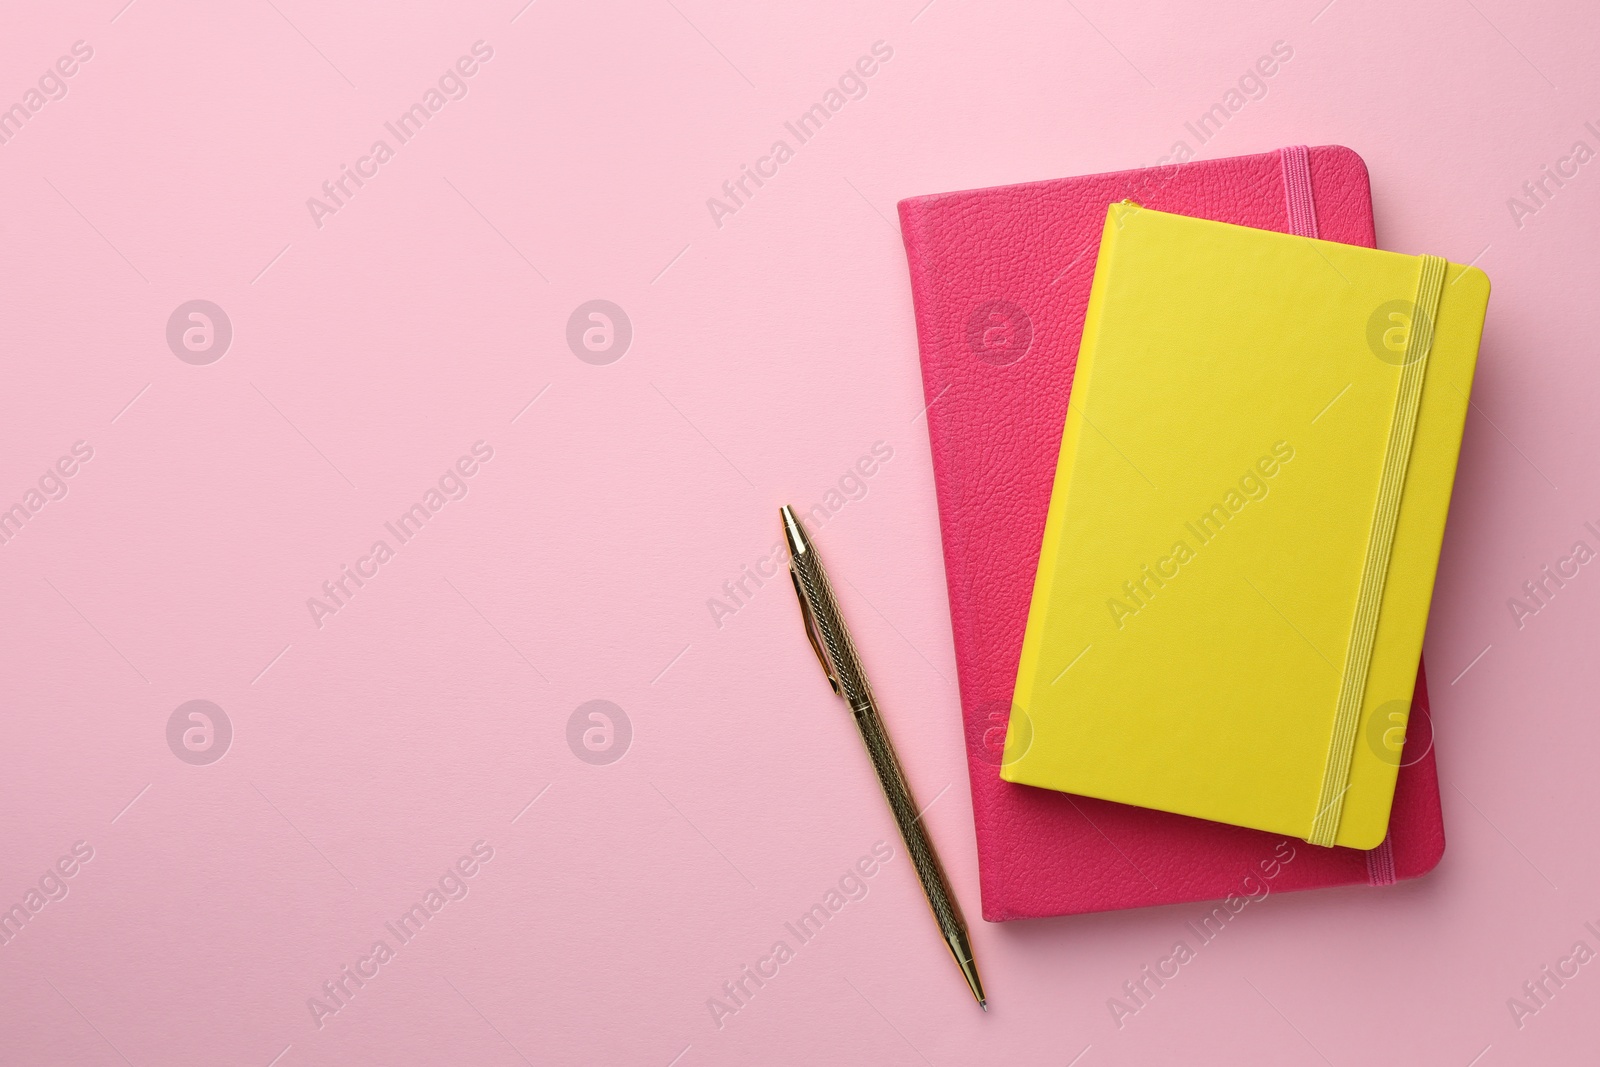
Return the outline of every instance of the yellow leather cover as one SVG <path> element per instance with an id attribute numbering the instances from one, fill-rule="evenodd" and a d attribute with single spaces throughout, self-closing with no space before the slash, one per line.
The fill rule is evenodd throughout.
<path id="1" fill-rule="evenodd" d="M 1178 216 L 1123 203 L 1108 210 L 1043 541 L 1000 774 L 1009 780 L 1309 839 L 1318 807 L 1401 377 L 1422 258 Z M 1391 734 L 1409 710 L 1489 291 L 1483 272 L 1451 263 L 1446 268 L 1379 607 L 1377 629 L 1334 843 L 1368 850 L 1386 833 L 1397 768 Z"/>

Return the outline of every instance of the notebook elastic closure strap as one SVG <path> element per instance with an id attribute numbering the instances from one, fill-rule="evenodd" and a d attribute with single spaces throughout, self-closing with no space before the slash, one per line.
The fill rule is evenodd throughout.
<path id="1" fill-rule="evenodd" d="M 1309 159 L 1309 149 L 1303 145 L 1285 147 L 1280 150 L 1280 157 L 1289 227 L 1289 232 L 1301 236 L 1318 237 L 1318 222 Z"/>
<path id="2" fill-rule="evenodd" d="M 1358 601 L 1338 696 L 1334 726 L 1309 843 L 1332 847 L 1337 837 L 1364 697 L 1390 558 L 1417 421 L 1420 402 L 1447 266 L 1445 259 L 1421 255 L 1415 304 L 1409 325 L 1402 359 L 1401 376 L 1391 420 L 1375 511 L 1362 570 Z"/>

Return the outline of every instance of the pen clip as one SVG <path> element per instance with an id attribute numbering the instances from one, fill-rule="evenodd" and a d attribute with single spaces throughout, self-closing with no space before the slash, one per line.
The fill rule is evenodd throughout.
<path id="1" fill-rule="evenodd" d="M 826 677 L 834 692 L 838 695 L 842 693 L 837 677 L 824 652 L 813 614 L 792 563 L 789 571 L 798 599 L 807 637 L 824 671 Z"/>

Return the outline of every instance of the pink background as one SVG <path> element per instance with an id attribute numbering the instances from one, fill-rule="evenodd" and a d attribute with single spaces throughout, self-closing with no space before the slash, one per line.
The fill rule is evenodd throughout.
<path id="1" fill-rule="evenodd" d="M 0 948 L 0 1062 L 22 1064 L 1006 1063 L 1553 1063 L 1592 1057 L 1600 964 L 1590 964 L 1519 1021 L 1507 1003 L 1600 925 L 1594 702 L 1600 581 L 1587 566 L 1519 629 L 1506 601 L 1600 521 L 1592 407 L 1600 163 L 1591 162 L 1520 220 L 1507 201 L 1600 126 L 1599 12 L 1576 3 L 1334 1 L 1284 5 L 844 3 L 802 7 L 657 0 L 618 7 L 515 0 L 438 5 L 104 1 L 13 10 L 0 37 L 0 107 L 24 96 L 80 40 L 94 52 L 0 147 L 6 388 L 0 394 L 0 509 L 19 502 L 78 440 L 94 453 L 0 549 L 6 744 L 0 750 L 0 909 L 64 887 Z M 1348 144 L 1370 165 L 1381 245 L 1479 263 L 1496 283 L 1427 646 L 1449 847 L 1439 869 L 1414 884 L 1274 896 L 1248 909 L 1120 1028 L 1106 1006 L 1206 910 L 1196 905 L 995 927 L 978 922 L 974 846 L 908 284 L 893 204 L 906 195 L 1144 165 L 1161 156 L 1279 40 L 1294 56 L 1197 154 L 1216 158 L 1300 143 Z M 894 453 L 818 534 L 972 930 L 993 1011 L 979 1014 L 935 934 L 847 715 L 825 687 L 781 578 L 714 618 L 707 601 L 771 556 L 781 501 L 809 509 L 878 441 Z M 757 959 L 879 839 L 896 856 L 736 1014 L 714 1024 L 706 1001 Z M 878 40 L 894 51 L 851 100 L 720 228 L 705 201 L 757 159 Z M 570 313 L 596 297 L 625 309 L 633 341 L 607 366 L 579 360 L 565 338 Z M 226 311 L 232 345 L 208 366 L 177 359 L 164 331 L 175 308 L 201 298 Z M 222 707 L 234 734 L 223 759 L 195 766 L 168 747 L 168 718 L 196 698 Z M 568 718 L 596 698 L 623 708 L 633 732 L 623 759 L 595 766 L 568 746 Z M 494 454 L 407 545 L 384 530 L 479 440 Z M 408 144 L 384 130 L 481 39 L 494 53 Z M 494 855 L 407 945 L 385 930 L 481 840 Z M 381 137 L 395 152 L 319 229 L 305 203 Z M 306 603 L 381 538 L 395 554 L 319 629 Z M 320 1028 L 306 1002 L 382 938 L 394 953 Z M 44 874 L 79 841 L 94 854 L 61 883 Z"/>

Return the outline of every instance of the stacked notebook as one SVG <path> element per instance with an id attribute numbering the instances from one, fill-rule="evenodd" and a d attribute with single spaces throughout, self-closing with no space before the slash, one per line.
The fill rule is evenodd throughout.
<path id="1" fill-rule="evenodd" d="M 974 799 L 985 918 L 993 921 L 1228 897 L 1271 866 L 1273 890 L 1392 881 L 1431 870 L 1444 844 L 1420 650 L 1488 287 L 1481 271 L 1375 250 L 1366 167 L 1346 148 L 1293 149 L 1271 154 L 905 200 L 900 206 L 916 309 Z"/>

